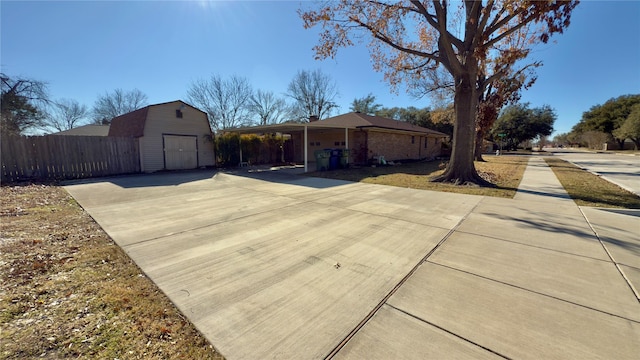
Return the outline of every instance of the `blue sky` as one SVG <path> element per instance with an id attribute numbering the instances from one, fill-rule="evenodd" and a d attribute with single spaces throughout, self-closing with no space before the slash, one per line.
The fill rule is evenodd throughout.
<path id="1" fill-rule="evenodd" d="M 336 59 L 315 61 L 312 47 L 318 42 L 317 30 L 304 30 L 296 10 L 311 4 L 298 1 L 224 2 L 196 1 L 46 1 L 3 1 L 1 5 L 1 35 L 0 58 L 2 72 L 12 76 L 20 75 L 48 82 L 52 98 L 72 98 L 91 107 L 99 94 L 118 88 L 129 90 L 137 87 L 147 95 L 151 104 L 186 98 L 187 87 L 195 80 L 217 74 L 225 77 L 233 74 L 246 77 L 255 89 L 271 90 L 281 95 L 297 71 L 320 69 L 335 80 L 340 93 L 340 112 L 347 112 L 353 99 L 372 93 L 383 106 L 431 106 L 430 98 L 414 99 L 400 89 L 398 96 L 391 93 L 381 74 L 373 71 L 365 44 L 340 50 Z M 571 25 L 565 34 L 555 37 L 556 43 L 538 46 L 532 57 L 543 62 L 537 83 L 523 94 L 522 100 L 537 106 L 548 104 L 557 110 L 556 132 L 567 132 L 590 107 L 623 94 L 640 93 L 640 1 L 587 1 L 582 2 L 573 13 Z"/>

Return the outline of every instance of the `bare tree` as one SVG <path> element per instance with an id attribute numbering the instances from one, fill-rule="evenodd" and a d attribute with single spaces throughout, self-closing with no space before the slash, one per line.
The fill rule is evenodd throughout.
<path id="1" fill-rule="evenodd" d="M 311 71 L 298 71 L 298 72 L 288 86 L 287 96 L 291 97 L 294 101 L 294 113 L 296 118 L 301 121 L 307 121 L 312 116 L 316 116 L 321 120 L 331 115 L 332 111 L 338 107 L 335 100 L 338 95 L 337 87 L 330 77 L 319 70 Z"/>
<path id="2" fill-rule="evenodd" d="M 251 96 L 248 107 L 251 114 L 257 117 L 259 125 L 276 124 L 288 120 L 286 117 L 290 114 L 290 110 L 287 105 L 285 100 L 276 96 L 273 92 L 258 90 Z"/>
<path id="3" fill-rule="evenodd" d="M 200 79 L 192 83 L 187 93 L 187 99 L 192 104 L 207 112 L 211 126 L 215 130 L 222 130 L 250 124 L 249 109 L 252 93 L 252 89 L 246 78 L 241 77 L 234 75 L 225 80 L 218 75 L 213 75 L 207 80 Z"/>
<path id="4" fill-rule="evenodd" d="M 45 121 L 45 126 L 59 131 L 65 131 L 79 126 L 89 115 L 89 111 L 86 105 L 82 104 L 75 100 L 71 99 L 61 99 L 52 104 L 52 105 L 47 113 L 47 117 Z"/>
<path id="5" fill-rule="evenodd" d="M 134 89 L 130 91 L 125 91 L 121 89 L 115 89 L 112 93 L 107 92 L 99 97 L 94 104 L 92 112 L 93 112 L 94 123 L 108 123 L 115 117 L 128 113 L 146 106 L 148 100 L 147 95 L 137 89 Z"/>
<path id="6" fill-rule="evenodd" d="M 13 78 L 3 73 L 0 76 L 1 83 L 0 116 L 0 130 L 3 135 L 10 134 L 21 134 L 30 130 L 38 129 L 43 126 L 43 121 L 46 115 L 45 107 L 49 104 L 47 86 L 44 82 L 22 77 Z"/>
<path id="7" fill-rule="evenodd" d="M 602 131 L 592 130 L 580 134 L 580 141 L 586 143 L 589 148 L 596 150 L 601 150 L 606 142 L 612 139 L 611 135 Z"/>

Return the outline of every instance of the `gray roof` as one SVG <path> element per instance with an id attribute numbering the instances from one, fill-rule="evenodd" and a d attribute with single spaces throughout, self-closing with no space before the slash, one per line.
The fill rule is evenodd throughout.
<path id="1" fill-rule="evenodd" d="M 88 136 L 108 136 L 110 125 L 92 124 L 88 124 L 90 125 L 85 125 L 74 128 L 67 130 L 50 134 L 53 135 Z"/>
<path id="2" fill-rule="evenodd" d="M 448 137 L 448 135 L 437 131 L 415 125 L 405 122 L 382 117 L 368 115 L 356 112 L 349 113 L 322 120 L 305 123 L 284 123 L 278 124 L 246 127 L 224 130 L 228 132 L 247 133 L 274 132 L 284 132 L 303 131 L 305 126 L 309 129 L 369 129 L 381 131 L 387 131 L 409 133 L 434 137 Z"/>

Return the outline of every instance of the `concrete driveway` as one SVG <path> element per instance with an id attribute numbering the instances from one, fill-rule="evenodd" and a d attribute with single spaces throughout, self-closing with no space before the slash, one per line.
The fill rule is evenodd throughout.
<path id="1" fill-rule="evenodd" d="M 123 177 L 75 184 L 65 187 L 71 194 L 216 347 L 224 355 L 239 359 L 278 358 L 286 359 L 323 358 L 332 353 L 351 332 L 377 310 L 389 312 L 382 305 L 392 293 L 480 202 L 482 197 L 415 190 L 286 175 L 268 175 L 257 178 L 212 172 L 194 172 Z M 463 343 L 441 332 L 435 335 L 452 344 Z M 471 354 L 482 349 L 463 345 Z"/>

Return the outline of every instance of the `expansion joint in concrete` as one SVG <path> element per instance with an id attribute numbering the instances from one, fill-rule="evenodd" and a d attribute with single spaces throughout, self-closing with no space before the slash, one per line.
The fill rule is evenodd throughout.
<path id="1" fill-rule="evenodd" d="M 451 331 L 427 320 L 405 311 L 404 310 L 389 304 L 386 305 L 391 308 L 406 315 L 415 319 L 419 321 L 427 324 L 451 335 L 461 340 L 471 344 L 482 349 L 498 356 L 505 359 L 513 359 L 509 357 L 489 348 L 482 345 Z"/>
<path id="2" fill-rule="evenodd" d="M 632 319 L 616 314 L 615 314 L 582 304 L 578 303 L 541 292 L 533 290 L 506 282 L 498 280 L 488 277 L 473 273 L 473 272 L 463 270 L 453 267 L 435 262 L 429 261 L 429 263 L 435 265 L 443 267 L 452 270 L 460 272 L 483 279 L 500 284 L 521 290 L 531 293 L 549 298 L 583 308 L 601 313 L 606 315 L 616 317 L 628 321 L 635 323 L 640 324 L 640 321 Z"/>
<path id="3" fill-rule="evenodd" d="M 331 359 L 356 335 L 390 298 L 399 290 L 402 285 L 406 283 L 413 274 L 419 269 L 422 264 L 426 262 L 431 255 L 451 236 L 473 211 L 475 210 L 479 203 L 478 203 L 468 212 L 460 220 L 420 261 L 409 271 L 383 299 L 379 302 L 355 328 L 350 331 L 347 335 L 324 359 L 326 360 Z"/>
<path id="4" fill-rule="evenodd" d="M 596 230 L 586 216 L 579 206 L 579 209 L 585 220 L 596 237 L 609 258 L 616 268 L 634 295 L 637 301 L 640 302 L 640 295 L 637 289 L 636 290 L 629 278 L 627 277 L 625 273 L 606 246 L 598 234 Z"/>

